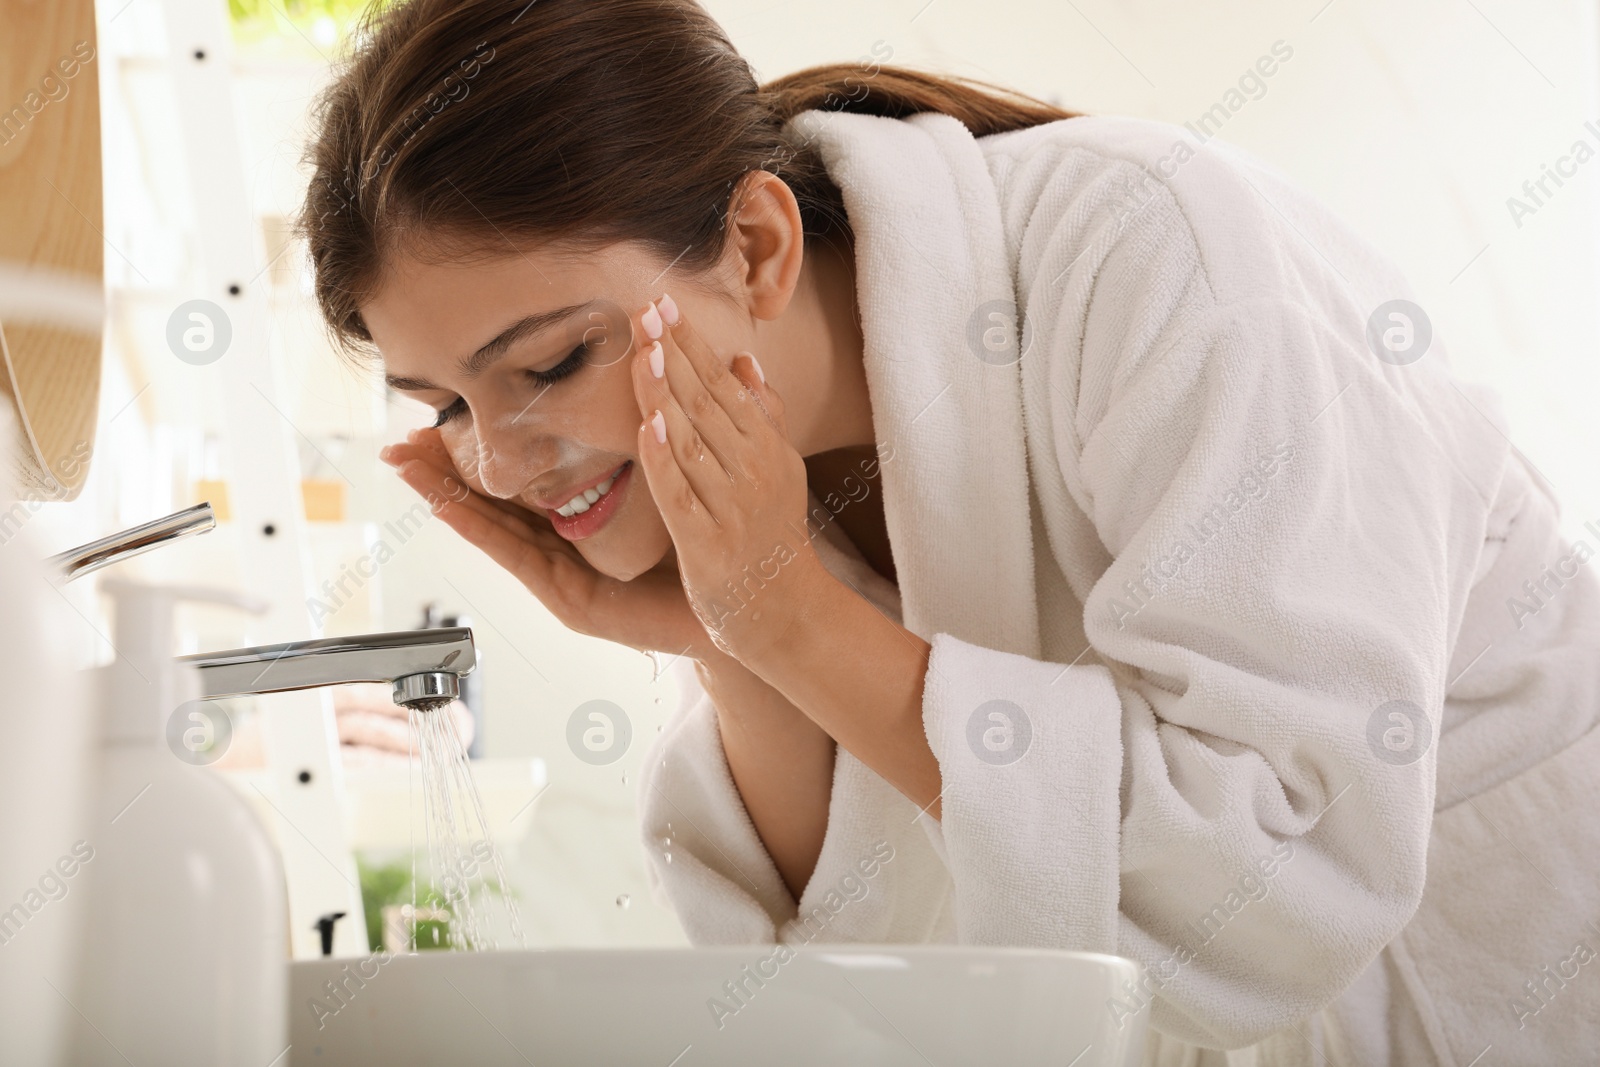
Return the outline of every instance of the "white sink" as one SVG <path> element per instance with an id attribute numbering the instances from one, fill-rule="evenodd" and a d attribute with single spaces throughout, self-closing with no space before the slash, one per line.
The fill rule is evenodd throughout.
<path id="1" fill-rule="evenodd" d="M 1147 1013 L 1117 1023 L 1107 1005 L 1139 971 L 1130 960 L 1100 954 L 939 946 L 811 944 L 781 962 L 770 945 L 707 949 L 506 951 L 479 953 L 428 952 L 406 956 L 312 960 L 290 964 L 291 1064 L 347 1067 L 472 1064 L 476 1067 L 680 1067 L 823 1064 L 898 1067 L 957 1067 L 961 1065 L 1131 1067 L 1141 1062 Z M 341 1000 L 328 994 L 329 981 L 344 983 Z M 736 1000 L 724 984 L 742 982 L 744 990 Z"/>

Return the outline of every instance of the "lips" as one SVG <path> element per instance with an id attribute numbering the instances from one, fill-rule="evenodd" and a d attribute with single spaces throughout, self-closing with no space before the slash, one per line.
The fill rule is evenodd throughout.
<path id="1" fill-rule="evenodd" d="M 562 516 L 567 517 L 582 513 L 595 504 L 611 489 L 617 476 L 623 469 L 619 467 L 600 482 L 575 494 L 561 507 L 553 509 Z"/>
<path id="2" fill-rule="evenodd" d="M 556 533 L 572 542 L 594 535 L 605 525 L 616 511 L 630 484 L 633 464 L 630 460 L 583 491 L 572 495 L 560 507 L 548 510 L 548 517 Z M 593 503 L 587 498 L 589 493 L 596 494 Z M 562 514 L 563 508 L 572 510 L 572 514 Z M 577 511 L 573 505 L 582 505 L 583 511 Z M 610 483 L 604 491 L 598 487 Z"/>
<path id="3" fill-rule="evenodd" d="M 593 503 L 585 499 L 585 493 L 592 489 L 599 493 L 604 493 L 598 487 L 621 472 L 623 464 L 604 472 L 585 483 L 562 491 L 559 495 L 537 497 L 532 501 L 535 505 L 549 512 L 554 512 L 564 507 L 568 507 L 576 501 L 583 500 L 588 503 Z"/>

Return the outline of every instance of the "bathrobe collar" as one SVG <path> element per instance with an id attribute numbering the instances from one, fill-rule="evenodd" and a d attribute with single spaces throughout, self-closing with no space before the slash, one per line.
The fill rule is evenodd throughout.
<path id="1" fill-rule="evenodd" d="M 794 141 L 813 143 L 841 194 L 855 238 L 858 301 L 864 340 L 865 368 L 880 463 L 886 522 L 898 579 L 904 624 L 926 640 L 941 631 L 985 647 L 1032 657 L 1039 655 L 1030 504 L 1016 338 L 1003 332 L 1017 320 L 1018 301 L 994 183 L 977 141 L 956 118 L 923 112 L 905 119 L 812 110 L 794 115 L 785 130 Z"/>

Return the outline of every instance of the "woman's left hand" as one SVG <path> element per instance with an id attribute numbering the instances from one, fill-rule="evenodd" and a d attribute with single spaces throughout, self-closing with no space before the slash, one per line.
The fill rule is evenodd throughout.
<path id="1" fill-rule="evenodd" d="M 731 367 L 713 352 L 670 298 L 663 298 L 666 317 L 652 304 L 634 319 L 643 339 L 633 367 L 635 391 L 643 419 L 638 432 L 638 454 L 653 497 L 676 546 L 680 573 L 691 606 L 718 648 L 747 663 L 779 643 L 785 630 L 800 617 L 821 565 L 808 536 L 805 515 L 808 491 L 804 460 L 787 439 L 781 401 L 748 352 L 736 356 Z"/>

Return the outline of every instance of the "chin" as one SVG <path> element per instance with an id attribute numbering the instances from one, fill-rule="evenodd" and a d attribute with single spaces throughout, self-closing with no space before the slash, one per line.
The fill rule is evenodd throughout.
<path id="1" fill-rule="evenodd" d="M 630 581 L 656 567 L 665 559 L 672 543 L 663 524 L 657 532 L 614 540 L 594 538 L 576 542 L 577 550 L 596 571 L 619 581 Z"/>

